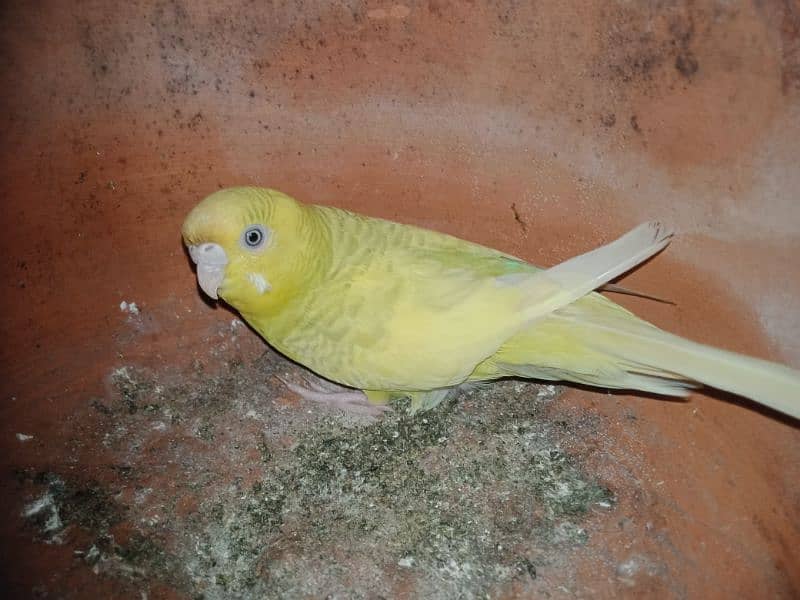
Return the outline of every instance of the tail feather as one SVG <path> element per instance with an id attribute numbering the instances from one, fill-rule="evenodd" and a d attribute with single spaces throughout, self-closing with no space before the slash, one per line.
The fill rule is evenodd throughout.
<path id="1" fill-rule="evenodd" d="M 692 389 L 704 385 L 740 395 L 800 420 L 800 372 L 785 366 L 700 344 L 663 331 L 598 294 L 589 295 L 549 315 L 513 337 L 487 361 L 479 365 L 472 377 L 476 379 L 487 379 L 510 375 L 550 380 L 563 380 L 607 388 L 637 390 L 671 396 L 688 396 Z"/>
<path id="2" fill-rule="evenodd" d="M 654 392 L 654 386 L 663 387 L 668 379 L 678 379 L 672 395 L 686 395 L 689 387 L 698 383 L 742 396 L 796 418 L 800 418 L 800 372 L 782 365 L 697 343 L 663 331 L 637 319 L 620 319 L 621 322 L 592 323 L 593 335 L 583 340 L 589 347 L 616 359 L 625 370 L 632 375 L 661 378 L 663 382 L 655 383 L 644 388 Z M 663 389 L 667 390 L 675 384 L 670 383 Z"/>
<path id="3" fill-rule="evenodd" d="M 492 366 L 497 370 L 496 374 L 500 376 L 514 376 L 553 381 L 564 380 L 587 385 L 622 390 L 638 390 L 661 395 L 687 397 L 692 389 L 699 387 L 697 383 L 682 379 L 678 376 L 671 377 L 667 374 L 650 369 L 645 372 L 636 372 L 633 366 L 627 371 L 623 360 L 611 368 L 597 369 L 582 371 L 578 370 L 506 363 L 496 363 Z"/>

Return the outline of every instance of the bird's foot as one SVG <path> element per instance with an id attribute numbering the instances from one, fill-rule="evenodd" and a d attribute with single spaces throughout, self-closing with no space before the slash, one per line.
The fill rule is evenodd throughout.
<path id="1" fill-rule="evenodd" d="M 381 416 L 387 411 L 392 410 L 388 407 L 371 403 L 364 392 L 354 389 L 341 386 L 319 378 L 304 377 L 304 385 L 299 385 L 277 377 L 288 389 L 306 400 L 325 404 L 349 413 L 368 416 L 376 418 Z"/>

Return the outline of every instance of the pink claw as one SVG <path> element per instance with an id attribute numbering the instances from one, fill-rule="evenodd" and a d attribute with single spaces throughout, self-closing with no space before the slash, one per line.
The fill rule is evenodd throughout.
<path id="1" fill-rule="evenodd" d="M 304 378 L 306 386 L 294 384 L 279 376 L 276 376 L 288 389 L 306 400 L 325 404 L 353 414 L 365 415 L 377 418 L 387 411 L 392 410 L 387 406 L 377 405 L 370 403 L 366 395 L 362 391 L 344 387 L 323 380 L 315 381 L 308 378 Z"/>

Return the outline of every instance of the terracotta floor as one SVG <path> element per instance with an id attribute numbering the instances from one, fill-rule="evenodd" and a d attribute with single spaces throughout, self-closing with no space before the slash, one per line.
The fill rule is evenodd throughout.
<path id="1" fill-rule="evenodd" d="M 0 9 L 2 198 L 0 368 L 2 586 L 16 598 L 373 597 L 520 597 L 791 598 L 800 596 L 800 434 L 796 423 L 724 394 L 696 394 L 686 403 L 584 389 L 508 384 L 448 404 L 423 424 L 397 415 L 384 423 L 358 424 L 300 402 L 276 384 L 274 373 L 297 373 L 228 312 L 201 299 L 178 233 L 184 215 L 200 198 L 219 187 L 236 184 L 270 185 L 311 203 L 330 204 L 452 233 L 548 265 L 595 246 L 648 218 L 666 219 L 679 233 L 668 250 L 625 279 L 626 286 L 672 299 L 675 306 L 631 298 L 617 300 L 662 327 L 703 342 L 800 367 L 800 168 L 800 6 L 793 1 L 719 2 L 579 2 L 275 3 L 264 10 L 249 2 L 7 3 Z"/>

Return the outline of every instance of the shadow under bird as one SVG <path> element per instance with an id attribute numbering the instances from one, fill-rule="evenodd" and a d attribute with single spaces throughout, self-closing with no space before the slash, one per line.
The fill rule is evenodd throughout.
<path id="1" fill-rule="evenodd" d="M 287 384 L 292 390 L 311 400 L 329 402 L 346 409 L 376 414 L 394 397 L 410 397 L 413 411 L 433 408 L 459 386 L 513 376 L 546 380 L 562 380 L 606 388 L 637 390 L 669 396 L 687 396 L 693 388 L 706 385 L 743 396 L 795 418 L 800 418 L 800 373 L 785 366 L 696 343 L 661 330 L 595 291 L 665 248 L 673 233 L 655 221 L 640 225 L 617 240 L 548 269 L 540 269 L 513 256 L 444 234 L 329 207 L 302 204 L 277 190 L 243 187 L 220 190 L 203 200 L 188 215 L 182 227 L 183 239 L 197 268 L 198 284 L 209 297 L 225 299 L 273 347 L 325 379 L 309 378 L 305 385 Z"/>

